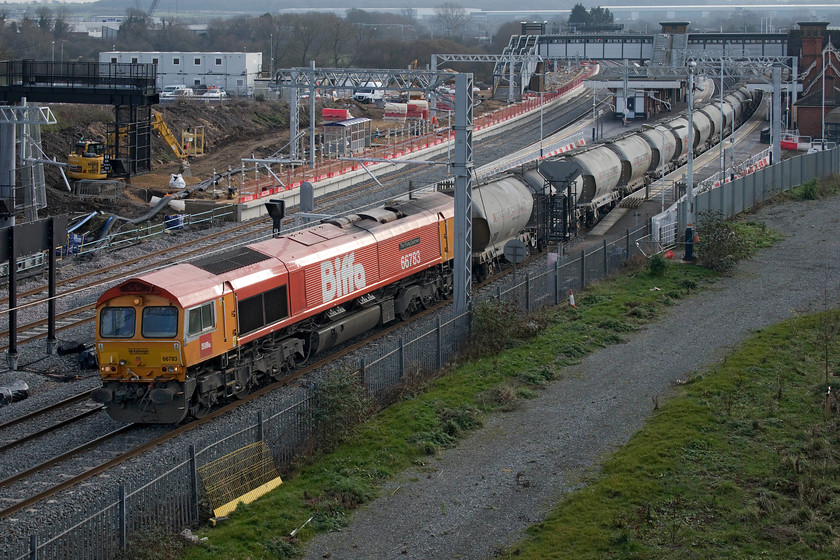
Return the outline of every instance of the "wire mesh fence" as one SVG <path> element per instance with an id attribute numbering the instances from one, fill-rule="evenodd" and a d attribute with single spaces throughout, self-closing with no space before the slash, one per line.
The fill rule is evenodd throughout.
<path id="1" fill-rule="evenodd" d="M 133 489 L 115 482 L 112 489 L 104 488 L 101 495 L 76 506 L 76 516 L 65 516 L 27 538 L 6 539 L 0 552 L 0 560 L 18 560 L 44 558 L 66 559 L 103 559 L 115 557 L 136 536 L 154 531 L 179 532 L 202 521 L 198 505 L 208 500 L 197 473 L 198 467 L 251 444 L 264 442 L 281 471 L 314 444 L 316 396 L 313 388 L 300 388 L 303 395 L 296 403 L 262 411 L 252 425 L 237 429 L 201 450 L 186 449 L 182 460 L 151 480 Z M 543 265 L 501 282 L 496 289 L 475 297 L 474 302 L 486 297 L 513 304 L 519 311 L 526 312 L 541 306 L 565 303 L 571 291 L 578 291 L 617 272 L 626 260 L 640 254 L 650 234 L 646 225 L 603 240 L 599 245 L 574 252 L 555 252 L 540 261 Z M 433 327 L 392 341 L 385 340 L 368 349 L 358 368 L 358 374 L 368 395 L 380 403 L 389 403 L 403 384 L 424 373 L 437 371 L 456 356 L 469 337 L 471 317 L 468 313 L 462 316 L 437 318 Z M 817 156 L 810 159 L 775 165 L 698 195 L 697 211 L 720 210 L 730 216 L 777 193 L 816 176 L 824 176 L 840 169 L 840 149 L 800 157 Z"/>

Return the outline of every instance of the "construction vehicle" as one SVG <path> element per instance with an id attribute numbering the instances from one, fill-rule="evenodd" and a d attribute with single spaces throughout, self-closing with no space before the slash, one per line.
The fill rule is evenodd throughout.
<path id="1" fill-rule="evenodd" d="M 81 180 L 88 179 L 99 180 L 107 178 L 111 170 L 109 158 L 105 146 L 102 142 L 93 140 L 87 140 L 83 138 L 75 143 L 72 153 L 68 155 L 68 168 L 67 175 L 74 180 Z"/>
<path id="2" fill-rule="evenodd" d="M 123 177 L 128 175 L 126 161 L 113 158 L 113 149 L 109 149 L 104 142 L 82 138 L 75 143 L 72 151 L 68 156 L 68 177 L 74 180 L 102 180 L 113 177 Z M 184 132 L 184 146 L 180 144 L 164 121 L 161 114 L 154 112 L 152 120 L 152 127 L 161 137 L 173 152 L 180 162 L 181 166 L 180 173 L 185 176 L 190 176 L 190 166 L 187 156 L 203 155 L 204 141 L 203 127 L 198 127 Z M 109 142 L 112 147 L 117 144 L 113 134 L 109 134 Z M 119 133 L 120 142 L 124 137 L 124 133 Z"/>
<path id="3" fill-rule="evenodd" d="M 180 173 L 185 176 L 190 176 L 190 166 L 187 155 L 180 144 L 164 121 L 161 113 L 153 113 L 152 123 L 152 127 L 168 145 L 180 162 L 181 166 Z"/>

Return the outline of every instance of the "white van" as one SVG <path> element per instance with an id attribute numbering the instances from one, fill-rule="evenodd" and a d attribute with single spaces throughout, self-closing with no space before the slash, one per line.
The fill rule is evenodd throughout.
<path id="1" fill-rule="evenodd" d="M 192 89 L 183 85 L 170 85 L 164 87 L 160 94 L 160 98 L 171 98 L 188 96 L 192 96 L 194 93 Z"/>
<path id="2" fill-rule="evenodd" d="M 368 82 L 356 90 L 353 96 L 353 100 L 363 103 L 369 103 L 385 99 L 385 89 L 378 89 L 383 87 L 381 82 Z"/>

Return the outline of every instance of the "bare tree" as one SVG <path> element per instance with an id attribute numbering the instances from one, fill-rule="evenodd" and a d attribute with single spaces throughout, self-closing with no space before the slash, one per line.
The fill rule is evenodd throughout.
<path id="1" fill-rule="evenodd" d="M 54 36 L 58 39 L 66 37 L 70 32 L 70 27 L 68 11 L 65 7 L 61 7 L 57 11 L 54 18 L 53 31 Z"/>
<path id="2" fill-rule="evenodd" d="M 466 11 L 461 5 L 451 2 L 447 2 L 435 8 L 435 18 L 444 36 L 449 37 L 458 36 L 462 35 L 466 25 L 467 17 Z"/>
<path id="3" fill-rule="evenodd" d="M 350 40 L 350 34 L 347 23 L 341 18 L 334 14 L 324 14 L 324 25 L 327 35 L 327 45 L 330 51 L 331 65 L 334 67 L 343 67 L 342 63 L 347 55 L 346 50 Z"/>
<path id="4" fill-rule="evenodd" d="M 44 32 L 51 32 L 53 28 L 53 10 L 46 6 L 41 6 L 36 9 L 36 14 L 38 18 L 38 27 Z"/>
<path id="5" fill-rule="evenodd" d="M 320 40 L 324 31 L 320 23 L 321 14 L 315 13 L 308 13 L 294 16 L 291 32 L 292 42 L 300 54 L 300 66 L 307 66 L 312 59 L 316 59 L 320 51 Z"/>

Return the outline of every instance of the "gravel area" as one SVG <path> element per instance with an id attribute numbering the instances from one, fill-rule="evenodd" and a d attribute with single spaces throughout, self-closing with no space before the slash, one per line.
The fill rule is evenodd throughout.
<path id="1" fill-rule="evenodd" d="M 626 443 L 651 415 L 654 397 L 666 397 L 674 385 L 725 356 L 736 345 L 753 332 L 797 313 L 822 309 L 827 288 L 829 301 L 836 303 L 840 247 L 837 240 L 840 197 L 826 201 L 772 205 L 756 213 L 756 217 L 787 236 L 784 241 L 739 265 L 735 274 L 718 282 L 714 287 L 677 306 L 656 323 L 628 338 L 628 342 L 601 350 L 569 369 L 539 397 L 514 411 L 490 417 L 485 426 L 457 445 L 429 461 L 423 468 L 402 473 L 381 490 L 381 496 L 354 514 L 347 528 L 320 536 L 308 545 L 305 557 L 339 559 L 432 558 L 487 559 L 524 536 L 525 528 L 540 521 L 563 496 L 581 486 L 582 475 L 596 471 L 602 457 Z"/>

